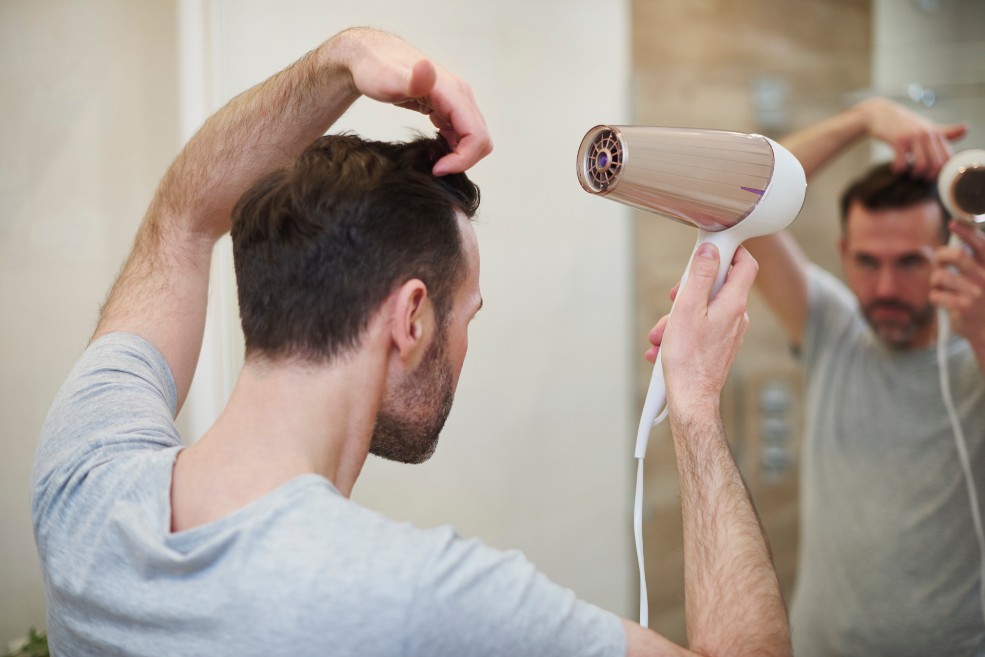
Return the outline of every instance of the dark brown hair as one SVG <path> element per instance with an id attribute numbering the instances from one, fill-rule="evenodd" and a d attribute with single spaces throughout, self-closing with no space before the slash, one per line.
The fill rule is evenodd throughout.
<path id="1" fill-rule="evenodd" d="M 264 176 L 239 200 L 233 211 L 232 240 L 241 319 L 248 358 L 256 354 L 269 358 L 292 357 L 324 362 L 356 346 L 371 317 L 391 292 L 406 281 L 417 277 L 427 286 L 439 323 L 443 323 L 466 267 L 455 210 L 472 219 L 479 205 L 479 189 L 463 174 L 433 177 L 431 166 L 449 150 L 442 138 L 421 138 L 405 143 L 376 142 L 348 134 L 323 137 L 310 146 L 292 165 Z"/>
<path id="2" fill-rule="evenodd" d="M 897 173 L 892 170 L 891 163 L 887 162 L 873 167 L 865 174 L 851 183 L 841 196 L 840 204 L 842 233 L 845 233 L 849 211 L 853 203 L 858 202 L 866 209 L 872 211 L 888 209 L 904 209 L 930 201 L 936 202 L 941 211 L 941 240 L 946 243 L 950 233 L 947 223 L 950 217 L 945 208 L 940 204 L 936 181 L 911 175 L 907 172 Z"/>

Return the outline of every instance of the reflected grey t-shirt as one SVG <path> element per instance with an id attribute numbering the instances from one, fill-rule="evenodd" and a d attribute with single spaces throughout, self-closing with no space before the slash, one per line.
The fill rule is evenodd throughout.
<path id="1" fill-rule="evenodd" d="M 940 389 L 936 347 L 903 351 L 887 350 L 871 332 L 852 293 L 832 275 L 814 267 L 809 274 L 810 306 L 803 351 L 806 374 L 807 421 L 801 472 L 801 542 L 798 578 L 791 614 L 794 653 L 799 657 L 985 655 L 985 627 L 981 605 L 980 557 L 965 480 Z M 985 510 L 985 380 L 967 341 L 954 337 L 947 346 L 952 391 L 970 453 L 980 507 Z"/>
<path id="2" fill-rule="evenodd" d="M 34 530 L 46 582 L 49 641 L 54 655 L 79 656 L 305 655 L 362 656 L 600 655 L 621 657 L 627 648 L 621 621 L 614 615 L 576 599 L 572 592 L 547 581 L 519 552 L 499 552 L 475 540 L 462 540 L 448 527 L 424 530 L 386 518 L 343 497 L 325 478 L 312 474 L 301 476 L 221 520 L 185 532 L 171 533 L 169 496 L 172 466 L 182 443 L 172 421 L 176 405 L 175 385 L 165 360 L 148 342 L 129 334 L 113 334 L 97 340 L 81 357 L 55 401 L 44 426 L 33 475 Z"/>

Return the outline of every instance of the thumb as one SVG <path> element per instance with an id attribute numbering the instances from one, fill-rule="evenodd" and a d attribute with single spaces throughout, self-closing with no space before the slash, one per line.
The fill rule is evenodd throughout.
<path id="1" fill-rule="evenodd" d="M 420 98 L 426 96 L 433 88 L 436 82 L 437 74 L 433 63 L 426 59 L 422 59 L 415 64 L 412 70 L 407 92 L 408 98 Z"/>
<path id="2" fill-rule="evenodd" d="M 718 273 L 720 255 L 716 246 L 708 242 L 700 244 L 696 251 L 689 269 L 687 284 L 677 294 L 676 304 L 693 305 L 707 305 Z"/>

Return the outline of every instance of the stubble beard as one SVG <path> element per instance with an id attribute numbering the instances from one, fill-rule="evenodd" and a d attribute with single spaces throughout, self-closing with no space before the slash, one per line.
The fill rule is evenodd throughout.
<path id="1" fill-rule="evenodd" d="M 915 339 L 933 320 L 935 311 L 934 307 L 929 303 L 919 309 L 896 299 L 889 300 L 877 300 L 864 307 L 863 313 L 868 323 L 882 343 L 888 348 L 895 351 L 901 351 L 913 348 Z M 874 312 L 882 307 L 887 307 L 902 311 L 906 314 L 907 318 L 901 321 L 882 321 L 874 319 Z"/>
<path id="2" fill-rule="evenodd" d="M 428 460 L 436 449 L 440 433 L 451 410 L 454 397 L 451 367 L 446 355 L 446 337 L 443 331 L 435 336 L 435 342 L 428 350 L 415 372 L 400 385 L 392 399 L 385 400 L 378 414 L 371 441 L 370 453 L 386 459 L 404 463 L 422 463 Z"/>

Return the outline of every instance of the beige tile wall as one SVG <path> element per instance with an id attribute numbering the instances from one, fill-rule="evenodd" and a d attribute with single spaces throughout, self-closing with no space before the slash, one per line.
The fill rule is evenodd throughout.
<path id="1" fill-rule="evenodd" d="M 55 394 L 92 333 L 100 305 L 124 259 L 159 176 L 179 148 L 175 103 L 177 89 L 175 11 L 172 0 L 93 0 L 82 4 L 63 0 L 7 0 L 0 3 L 0 139 L 0 296 L 3 320 L 0 324 L 0 436 L 4 450 L 0 463 L 0 654 L 6 651 L 7 642 L 26 635 L 28 627 L 44 628 L 45 610 L 42 580 L 31 529 L 29 479 L 40 428 Z"/>
<path id="2" fill-rule="evenodd" d="M 844 107 L 851 92 L 869 87 L 872 13 L 869 0 L 752 0 L 740 3 L 727 0 L 690 0 L 683 2 L 636 0 L 632 1 L 634 97 L 636 124 L 724 129 L 765 134 L 775 138 Z M 749 484 L 771 542 L 781 583 L 788 596 L 794 582 L 797 544 L 797 490 L 796 461 L 801 413 L 799 372 L 776 322 L 755 295 L 749 307 L 751 326 L 724 396 L 723 416 L 737 458 Z M 651 626 L 673 639 L 685 642 L 680 511 L 673 449 L 664 424 L 651 441 L 646 463 L 645 541 Z M 648 330 L 671 305 L 666 293 L 682 273 L 696 236 L 695 230 L 642 212 L 636 216 L 636 336 L 643 348 Z M 812 182 L 804 210 L 792 229 L 813 260 L 835 270 L 836 196 L 847 177 L 864 165 L 869 151 L 861 145 Z M 795 393 L 787 421 L 793 431 L 789 445 L 794 462 L 787 473 L 772 478 L 761 466 L 763 419 L 759 401 L 764 388 L 780 383 Z M 637 371 L 637 400 L 641 406 L 650 374 L 648 365 Z M 757 101 L 756 89 L 779 90 L 781 102 Z"/>

